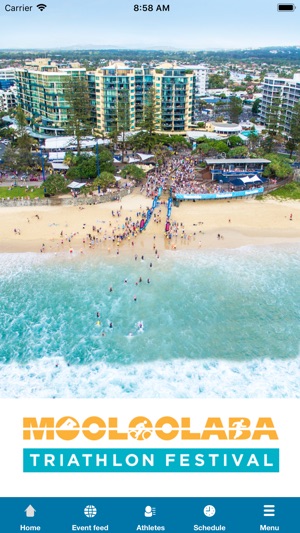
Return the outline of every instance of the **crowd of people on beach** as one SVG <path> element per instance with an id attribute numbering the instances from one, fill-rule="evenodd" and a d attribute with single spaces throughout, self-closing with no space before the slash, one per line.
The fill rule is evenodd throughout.
<path id="1" fill-rule="evenodd" d="M 81 231 L 70 231 L 67 225 L 61 230 L 57 239 L 53 237 L 51 240 L 52 242 L 56 241 L 56 251 L 66 244 L 68 244 L 70 253 L 73 253 L 72 241 L 81 239 L 81 247 L 80 252 L 83 253 L 85 248 L 93 249 L 99 245 L 108 245 L 107 251 L 110 252 L 113 245 L 118 256 L 120 252 L 119 249 L 122 243 L 130 244 L 130 247 L 133 248 L 137 238 L 143 230 L 149 213 L 153 216 L 153 220 L 155 224 L 160 224 L 163 219 L 162 207 L 157 207 L 155 214 L 152 208 L 148 207 L 144 208 L 140 204 L 140 210 L 135 213 L 135 216 L 126 216 L 121 218 L 122 214 L 122 206 L 111 212 L 112 217 L 116 219 L 115 224 L 113 220 L 103 221 L 98 220 L 89 228 L 85 222 L 82 223 Z M 40 249 L 41 252 L 45 252 L 47 247 L 43 244 Z M 153 243 L 153 248 L 157 255 L 156 247 Z M 18 230 L 14 229 L 15 233 L 18 233 Z M 49 248 L 54 248 L 51 244 Z"/>
<path id="2" fill-rule="evenodd" d="M 164 192 L 172 188 L 172 194 L 210 194 L 226 192 L 222 184 L 208 183 L 202 182 L 199 177 L 197 177 L 195 166 L 195 160 L 190 157 L 181 158 L 175 157 L 164 163 L 161 167 L 156 169 L 148 174 L 146 185 L 141 188 L 140 192 L 145 192 L 147 197 L 153 198 L 158 194 L 160 186 Z"/>

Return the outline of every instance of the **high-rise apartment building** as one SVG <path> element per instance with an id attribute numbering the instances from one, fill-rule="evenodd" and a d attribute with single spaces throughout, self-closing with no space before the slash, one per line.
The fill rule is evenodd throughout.
<path id="1" fill-rule="evenodd" d="M 119 62 L 110 65 L 99 69 L 94 72 L 88 72 L 83 68 L 75 67 L 65 68 L 59 67 L 48 59 L 39 59 L 24 68 L 16 68 L 16 79 L 18 102 L 30 120 L 33 131 L 43 135 L 63 135 L 68 121 L 68 111 L 69 107 L 65 97 L 65 92 L 70 76 L 86 80 L 91 104 L 91 123 L 96 132 L 109 133 L 116 129 L 123 128 L 127 131 L 135 131 L 142 127 L 146 105 L 154 95 L 155 104 L 155 131 L 160 132 L 183 132 L 191 128 L 195 103 L 196 79 L 193 69 L 186 67 L 181 67 L 168 63 L 163 64 L 151 69 L 146 67 L 133 68 Z"/>
<path id="2" fill-rule="evenodd" d="M 69 106 L 65 98 L 65 90 L 70 77 L 86 80 L 86 69 L 82 68 L 58 68 L 56 64 L 47 59 L 42 59 L 32 63 L 30 68 L 16 68 L 16 81 L 18 98 L 18 102 L 29 119 L 34 132 L 43 135 L 61 135 L 65 134 L 65 128 L 68 121 L 68 112 Z"/>
<path id="3" fill-rule="evenodd" d="M 0 90 L 6 90 L 10 88 L 15 82 L 15 69 L 9 67 L 7 68 L 0 69 Z"/>
<path id="4" fill-rule="evenodd" d="M 156 105 L 155 113 L 156 131 L 181 132 L 189 128 L 192 122 L 195 94 L 195 78 L 192 70 L 182 67 L 177 67 L 170 64 L 163 64 L 154 69 L 144 68 L 131 68 L 122 63 L 117 63 L 97 70 L 95 74 L 96 96 L 97 130 L 105 132 L 110 132 L 115 128 L 119 117 L 126 111 L 127 115 L 127 130 L 133 131 L 141 127 L 144 117 L 144 108 L 148 101 L 150 88 L 154 88 Z"/>
<path id="5" fill-rule="evenodd" d="M 10 109 L 16 106 L 16 91 L 13 85 L 10 89 L 4 90 L 0 90 L 0 111 L 5 111 L 6 113 Z"/>
<path id="6" fill-rule="evenodd" d="M 195 78 L 195 94 L 196 98 L 205 95 L 208 87 L 208 75 L 207 77 L 208 68 L 203 65 L 198 64 L 200 65 L 186 65 L 182 67 L 182 66 L 179 68 L 189 69 L 193 70 Z"/>
<path id="7" fill-rule="evenodd" d="M 194 109 L 195 103 L 195 78 L 194 71 L 189 68 L 183 68 L 166 64 L 162 64 L 161 66 L 153 71 L 153 81 L 156 92 L 156 97 L 158 105 L 158 115 L 159 125 L 157 129 L 166 132 L 182 132 L 190 129 L 193 122 Z"/>
<path id="8" fill-rule="evenodd" d="M 281 128 L 284 133 L 289 133 L 291 120 L 294 106 L 300 99 L 300 73 L 294 74 L 293 79 L 279 78 L 274 75 L 268 76 L 264 79 L 262 99 L 260 107 L 260 121 L 267 126 L 273 125 Z"/>

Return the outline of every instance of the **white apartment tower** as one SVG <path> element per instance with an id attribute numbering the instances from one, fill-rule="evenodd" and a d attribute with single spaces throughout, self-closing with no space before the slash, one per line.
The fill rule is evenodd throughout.
<path id="1" fill-rule="evenodd" d="M 293 79 L 279 78 L 272 74 L 264 79 L 262 100 L 260 108 L 260 121 L 267 126 L 270 114 L 277 114 L 278 119 L 278 123 L 282 128 L 283 132 L 288 134 L 290 129 L 290 124 L 293 113 L 293 109 L 295 105 L 300 99 L 300 73 L 294 74 Z"/>

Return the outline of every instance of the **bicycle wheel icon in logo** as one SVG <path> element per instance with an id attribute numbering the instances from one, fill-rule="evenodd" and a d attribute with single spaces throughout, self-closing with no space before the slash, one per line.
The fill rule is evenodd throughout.
<path id="1" fill-rule="evenodd" d="M 148 439 L 151 435 L 153 430 L 151 426 L 151 428 L 147 427 L 147 422 L 146 420 L 144 421 L 136 424 L 134 428 L 129 428 L 129 433 L 134 439 L 139 440 L 144 440 Z"/>

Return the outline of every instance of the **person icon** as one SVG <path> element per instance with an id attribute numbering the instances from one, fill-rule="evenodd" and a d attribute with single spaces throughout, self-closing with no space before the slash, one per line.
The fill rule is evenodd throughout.
<path id="1" fill-rule="evenodd" d="M 236 432 L 233 438 L 236 439 L 243 435 L 243 429 L 247 428 L 247 425 L 245 425 L 245 420 L 243 419 L 239 420 L 241 421 L 237 421 L 232 424 L 232 425 L 236 430 Z"/>
<path id="2" fill-rule="evenodd" d="M 156 514 L 155 512 L 155 508 L 153 508 L 150 506 L 146 506 L 145 509 L 144 516 L 147 517 L 151 517 Z"/>

